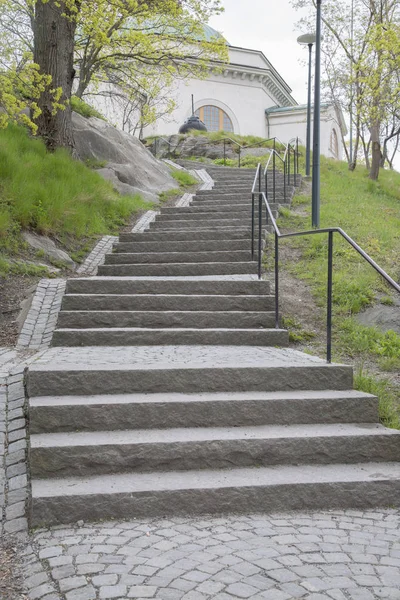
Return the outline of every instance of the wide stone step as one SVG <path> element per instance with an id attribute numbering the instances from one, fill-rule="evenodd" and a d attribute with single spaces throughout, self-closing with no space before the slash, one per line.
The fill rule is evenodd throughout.
<path id="1" fill-rule="evenodd" d="M 243 219 L 251 221 L 251 217 L 252 213 L 251 209 L 251 205 L 236 209 L 224 209 L 216 211 L 199 212 L 195 211 L 185 212 L 180 212 L 169 214 L 162 213 L 156 217 L 156 224 L 180 221 L 190 222 L 190 226 L 197 225 L 197 222 L 221 222 L 230 221 L 234 219 Z M 258 219 L 258 211 L 256 211 L 254 216 L 256 221 Z M 277 215 L 277 211 L 273 211 L 274 214 Z M 263 214 L 263 219 L 266 217 Z"/>
<path id="2" fill-rule="evenodd" d="M 75 432 L 36 434 L 30 436 L 30 454 L 31 476 L 44 479 L 59 477 L 84 477 L 117 473 L 136 473 L 154 471 L 180 471 L 303 464 L 321 465 L 339 463 L 343 464 L 368 462 L 373 455 L 374 462 L 391 462 L 400 460 L 400 432 L 377 424 L 337 424 L 297 425 L 268 425 L 229 427 L 183 428 L 90 432 Z"/>
<path id="3" fill-rule="evenodd" d="M 153 242 L 117 242 L 114 246 L 113 251 L 117 253 L 121 253 L 129 252 L 133 253 L 142 252 L 175 252 L 230 251 L 247 250 L 251 247 L 248 239 L 239 240 L 217 240 L 195 241 L 185 241 L 157 242 L 156 244 Z"/>
<path id="4" fill-rule="evenodd" d="M 217 212 L 223 210 L 232 210 L 233 212 L 240 211 L 251 211 L 252 203 L 251 199 L 221 200 L 217 199 L 213 200 L 208 199 L 206 200 L 193 200 L 187 210 L 193 209 L 197 212 Z M 280 201 L 275 203 L 269 202 L 271 210 L 277 211 L 282 204 L 289 204 Z M 257 198 L 254 205 L 258 207 L 258 198 Z"/>
<path id="5" fill-rule="evenodd" d="M 91 346 L 163 346 L 167 345 L 184 346 L 192 345 L 213 346 L 217 345 L 222 346 L 260 346 L 285 347 L 289 345 L 289 338 L 287 330 L 277 329 L 244 329 L 210 328 L 205 329 L 193 328 L 170 328 L 130 328 L 58 329 L 53 333 L 52 346 L 68 347 Z"/>
<path id="6" fill-rule="evenodd" d="M 98 271 L 99 275 L 116 276 L 185 276 L 208 275 L 247 274 L 256 274 L 258 269 L 257 262 L 227 262 L 215 263 L 211 262 L 199 263 L 167 263 L 151 264 L 103 265 L 99 266 Z"/>
<path id="7" fill-rule="evenodd" d="M 55 396 L 35 397 L 30 399 L 30 434 L 72 431 L 109 431 L 131 429 L 164 429 L 182 427 L 232 427 L 239 426 L 311 424 L 326 423 L 378 423 L 378 399 L 374 396 L 353 390 L 337 391 L 306 391 L 300 392 L 295 391 L 281 392 L 246 392 L 182 394 L 174 393 L 83 396 Z"/>
<path id="8" fill-rule="evenodd" d="M 95 311 L 91 310 L 81 311 L 60 311 L 57 326 L 64 329 L 95 328 L 110 328 L 115 327 L 122 328 L 129 327 L 152 328 L 180 328 L 178 327 L 203 329 L 212 328 L 230 328 L 234 329 L 241 328 L 262 328 L 275 327 L 275 317 L 272 311 L 259 312 L 255 311 L 173 311 L 125 311 L 107 310 Z"/>
<path id="9" fill-rule="evenodd" d="M 209 219 L 189 220 L 185 219 L 179 220 L 157 220 L 150 224 L 150 230 L 170 230 L 189 231 L 198 229 L 207 230 L 213 229 L 225 231 L 228 229 L 236 228 L 245 229 L 251 232 L 251 213 L 248 218 L 244 218 L 243 215 L 239 215 L 235 218 L 215 219 L 216 218 Z"/>
<path id="10" fill-rule="evenodd" d="M 217 228 L 208 228 L 210 229 L 193 230 L 189 232 L 185 230 L 157 231 L 147 231 L 140 233 L 120 234 L 119 239 L 122 242 L 148 242 L 193 241 L 216 241 L 221 240 L 230 241 L 234 240 L 247 241 L 251 234 L 251 227 L 239 228 L 240 227 Z"/>
<path id="11" fill-rule="evenodd" d="M 195 295 L 139 294 L 135 295 L 123 294 L 67 294 L 63 298 L 61 311 L 99 311 L 103 310 L 110 311 L 180 311 L 212 311 L 216 312 L 223 311 L 255 311 L 274 310 L 274 296 L 250 295 L 245 296 L 225 295 Z"/>
<path id="12" fill-rule="evenodd" d="M 148 263 L 152 264 L 161 263 L 196 263 L 237 262 L 245 262 L 251 260 L 251 251 L 249 247 L 247 250 L 198 252 L 158 252 L 136 253 L 117 253 L 105 255 L 105 265 L 120 264 L 143 264 Z"/>
<path id="13" fill-rule="evenodd" d="M 149 518 L 156 516 L 275 512 L 353 508 L 362 510 L 382 506 L 398 506 L 400 494 L 400 463 L 362 463 L 354 465 L 341 464 L 331 465 L 309 465 L 270 467 L 201 471 L 106 475 L 84 478 L 32 480 L 31 526 L 36 526 L 105 519 Z"/>
<path id="14" fill-rule="evenodd" d="M 319 358 L 288 349 L 273 348 L 220 346 L 156 346 L 152 347 L 118 348 L 67 348 L 53 348 L 40 355 L 30 367 L 27 379 L 27 390 L 29 397 L 49 395 L 97 395 L 106 392 L 111 394 L 169 392 L 194 393 L 204 392 L 253 391 L 327 390 L 331 389 L 346 390 L 352 388 L 353 372 L 350 366 L 329 364 Z"/>
<path id="15" fill-rule="evenodd" d="M 260 295 L 265 296 L 270 294 L 270 283 L 266 280 L 231 280 L 214 277 L 209 280 L 205 279 L 143 278 L 98 277 L 76 278 L 67 280 L 66 289 L 66 294 L 114 294 L 117 290 L 119 295 L 126 294 L 169 294 L 192 295 Z"/>

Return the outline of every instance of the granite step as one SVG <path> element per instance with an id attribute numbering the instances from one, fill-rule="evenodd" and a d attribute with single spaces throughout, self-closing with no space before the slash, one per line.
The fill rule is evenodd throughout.
<path id="1" fill-rule="evenodd" d="M 271 294 L 270 282 L 266 280 L 258 280 L 253 276 L 243 279 L 223 279 L 217 276 L 206 279 L 193 277 L 189 278 L 184 278 L 120 277 L 105 277 L 98 276 L 94 277 L 76 278 L 67 280 L 66 289 L 66 294 L 113 294 L 118 288 L 118 294 L 169 294 L 192 295 L 239 295 L 244 296 L 251 295 L 267 295 Z"/>
<path id="2" fill-rule="evenodd" d="M 158 516 L 192 515 L 274 512 L 354 508 L 365 510 L 369 508 L 398 505 L 400 494 L 400 463 L 371 462 L 358 464 L 309 465 L 212 470 L 122 474 L 60 479 L 32 480 L 31 523 L 34 527 L 105 519 L 148 518 Z"/>
<path id="3" fill-rule="evenodd" d="M 145 242 L 196 241 L 216 241 L 220 240 L 231 241 L 235 240 L 246 241 L 251 237 L 251 226 L 247 227 L 239 227 L 235 226 L 220 228 L 212 227 L 212 228 L 187 231 L 186 229 L 181 230 L 155 231 L 146 231 L 142 233 L 132 233 L 120 234 L 119 238 L 120 242 L 129 242 L 127 243 L 147 241 Z"/>
<path id="4" fill-rule="evenodd" d="M 271 295 L 249 295 L 245 296 L 235 295 L 205 295 L 153 294 L 66 294 L 63 298 L 61 311 L 144 311 L 211 311 L 215 312 L 226 311 L 262 311 L 274 309 L 275 298 Z"/>
<path id="5" fill-rule="evenodd" d="M 30 435 L 31 476 L 40 479 L 86 477 L 124 473 L 183 471 L 256 467 L 264 467 L 305 464 L 309 465 L 367 463 L 373 455 L 375 463 L 400 461 L 400 431 L 384 428 L 381 424 L 351 424 L 260 425 L 254 426 L 181 428 L 83 432 L 63 432 Z"/>
<path id="6" fill-rule="evenodd" d="M 285 348 L 254 347 L 250 350 L 245 346 L 155 346 L 151 347 L 113 348 L 53 348 L 40 355 L 30 367 L 27 379 L 27 392 L 29 397 L 49 395 L 98 395 L 106 390 L 111 394 L 169 392 L 191 393 L 208 392 L 227 392 L 311 390 L 347 390 L 352 388 L 353 372 L 351 366 L 330 364 L 316 357 Z"/>
<path id="7" fill-rule="evenodd" d="M 199 251 L 187 252 L 153 252 L 127 253 L 115 253 L 106 255 L 105 260 L 105 265 L 124 264 L 144 264 L 148 263 L 152 264 L 171 263 L 198 263 L 237 262 L 244 262 L 252 260 L 250 243 L 247 250 L 219 251 L 207 251 L 203 252 Z"/>
<path id="8" fill-rule="evenodd" d="M 289 346 L 289 336 L 286 330 L 280 329 L 254 328 L 250 329 L 216 328 L 207 327 L 206 329 L 192 328 L 116 328 L 98 328 L 90 329 L 85 327 L 84 329 L 56 329 L 53 335 L 52 342 L 52 347 L 106 346 L 110 347 L 123 346 L 164 346 L 168 345 L 183 346 L 199 345 L 204 346 L 234 346 L 285 347 Z"/>
<path id="9" fill-rule="evenodd" d="M 257 262 L 226 262 L 183 263 L 136 264 L 108 265 L 103 265 L 99 266 L 98 271 L 99 275 L 116 276 L 172 276 L 220 275 L 235 274 L 256 274 L 258 270 Z"/>
<path id="10" fill-rule="evenodd" d="M 132 253 L 143 252 L 195 252 L 232 251 L 247 250 L 251 247 L 248 239 L 227 240 L 183 241 L 167 241 L 154 243 L 145 241 L 146 237 L 140 242 L 117 242 L 113 248 L 113 252 L 118 253 L 124 253 L 128 252 Z"/>
<path id="11" fill-rule="evenodd" d="M 168 393 L 84 396 L 55 396 L 33 397 L 30 401 L 30 434 L 40 433 L 90 431 L 115 431 L 129 429 L 163 429 L 183 427 L 224 427 L 270 425 L 364 423 L 379 423 L 378 400 L 375 396 L 354 390 L 339 391 L 335 390 L 312 391 L 308 390 L 300 392 L 295 390 L 284 392 L 246 392 L 181 394 Z"/>
<path id="12" fill-rule="evenodd" d="M 181 328 L 194 328 L 198 329 L 217 328 L 243 329 L 256 328 L 264 328 L 275 327 L 275 314 L 271 311 L 199 311 L 185 311 L 181 310 L 175 311 L 145 310 L 141 311 L 105 310 L 96 311 L 91 309 L 87 310 L 60 311 L 58 319 L 57 328 L 64 329 L 123 328 Z"/>

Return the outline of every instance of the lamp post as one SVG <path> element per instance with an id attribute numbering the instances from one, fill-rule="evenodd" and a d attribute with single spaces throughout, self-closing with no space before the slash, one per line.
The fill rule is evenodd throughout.
<path id="1" fill-rule="evenodd" d="M 313 162 L 312 181 L 312 226 L 316 228 L 320 227 L 320 91 L 321 69 L 321 0 L 317 0 L 316 35 L 315 77 L 314 84 L 314 110 L 313 133 Z"/>
<path id="2" fill-rule="evenodd" d="M 312 48 L 316 40 L 315 34 L 307 34 L 300 36 L 297 40 L 298 43 L 304 45 L 308 45 L 309 53 L 308 76 L 308 91 L 307 114 L 307 122 L 306 145 L 306 176 L 309 177 L 310 175 L 310 157 L 311 135 L 311 76 L 312 54 Z"/>

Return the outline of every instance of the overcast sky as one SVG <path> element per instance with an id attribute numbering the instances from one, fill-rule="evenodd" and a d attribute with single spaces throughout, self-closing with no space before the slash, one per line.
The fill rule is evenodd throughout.
<path id="1" fill-rule="evenodd" d="M 268 59 L 292 89 L 294 97 L 298 103 L 307 103 L 307 65 L 308 49 L 301 46 L 296 41 L 301 32 L 297 30 L 295 25 L 301 15 L 300 11 L 295 11 L 291 6 L 289 0 L 222 0 L 226 10 L 222 15 L 211 20 L 210 25 L 222 33 L 230 44 L 263 51 Z"/>

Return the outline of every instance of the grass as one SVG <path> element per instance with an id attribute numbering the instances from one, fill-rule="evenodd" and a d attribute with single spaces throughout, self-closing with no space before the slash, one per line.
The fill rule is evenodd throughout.
<path id="1" fill-rule="evenodd" d="M 387 379 L 378 378 L 368 373 L 362 367 L 355 373 L 354 382 L 354 387 L 358 390 L 375 395 L 379 398 L 379 412 L 382 423 L 388 427 L 396 429 L 400 429 L 400 390 L 397 388 Z"/>
<path id="2" fill-rule="evenodd" d="M 179 183 L 181 187 L 189 187 L 198 183 L 198 180 L 193 177 L 190 173 L 184 170 L 176 169 L 171 169 L 171 174 L 174 179 Z"/>
<path id="3" fill-rule="evenodd" d="M 106 121 L 105 117 L 101 113 L 85 102 L 76 96 L 72 96 L 70 101 L 72 110 L 77 113 L 86 118 L 95 117 Z"/>
<path id="4" fill-rule="evenodd" d="M 383 332 L 379 328 L 362 325 L 357 319 L 357 313 L 378 302 L 387 305 L 393 305 L 393 291 L 375 271 L 336 233 L 334 239 L 333 309 L 334 360 L 351 360 L 362 367 L 356 378 L 356 388 L 380 396 L 380 410 L 382 421 L 390 426 L 399 428 L 400 390 L 386 379 L 382 372 L 398 372 L 400 368 L 400 335 L 392 331 Z M 398 272 L 398 258 L 400 254 L 400 173 L 381 170 L 379 182 L 369 181 L 367 171 L 361 167 L 354 172 L 348 171 L 347 164 L 322 158 L 321 163 L 321 228 L 338 226 L 343 229 L 382 267 L 395 279 Z M 294 251 L 295 261 L 288 258 L 284 261 L 285 268 L 293 275 L 306 281 L 309 285 L 317 305 L 326 307 L 327 261 L 327 234 L 303 237 L 282 241 Z M 285 209 L 281 210 L 278 222 L 282 232 L 310 229 L 310 195 L 299 195 L 294 198 L 292 209 L 300 209 L 300 213 Z M 363 365 L 367 362 L 377 374 L 368 373 Z"/>
<path id="5" fill-rule="evenodd" d="M 92 239 L 102 235 L 116 233 L 132 213 L 150 206 L 138 196 L 121 196 L 113 190 L 112 185 L 82 163 L 71 158 L 66 151 L 60 150 L 52 154 L 47 153 L 42 141 L 29 136 L 26 130 L 11 124 L 8 128 L 0 131 L 0 252 L 3 256 L 3 266 L 7 256 L 17 256 L 25 249 L 20 234 L 22 229 L 32 230 L 40 234 L 48 235 L 56 239 L 67 248 L 77 251 Z M 3 272 L 12 272 L 13 267 L 3 267 Z"/>

